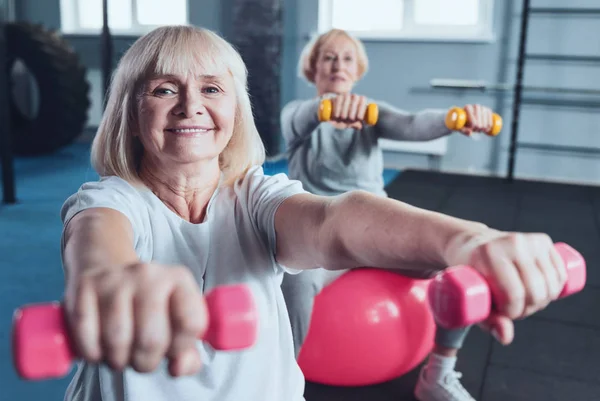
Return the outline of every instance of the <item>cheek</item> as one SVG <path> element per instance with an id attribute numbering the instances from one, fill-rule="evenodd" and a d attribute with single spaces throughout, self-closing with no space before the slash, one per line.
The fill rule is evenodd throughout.
<path id="1" fill-rule="evenodd" d="M 357 63 L 356 62 L 352 62 L 349 66 L 348 70 L 353 76 L 356 80 L 358 78 L 359 68 Z"/>
<path id="2" fill-rule="evenodd" d="M 231 133 L 235 124 L 237 102 L 230 100 L 223 103 L 217 107 L 218 112 L 217 115 L 218 120 L 218 125 L 223 129 Z"/>
<path id="3" fill-rule="evenodd" d="M 318 62 L 316 66 L 316 77 L 320 78 L 322 79 L 327 73 L 327 67 L 325 63 L 321 62 Z"/>

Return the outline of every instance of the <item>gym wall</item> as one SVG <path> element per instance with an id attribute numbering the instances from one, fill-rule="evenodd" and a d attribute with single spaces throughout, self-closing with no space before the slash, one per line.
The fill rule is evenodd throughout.
<path id="1" fill-rule="evenodd" d="M 512 109 L 512 93 L 481 93 L 469 91 L 435 91 L 428 86 L 432 78 L 480 79 L 493 83 L 514 83 L 522 0 L 496 0 L 494 4 L 494 40 L 487 43 L 470 43 L 402 41 L 367 41 L 366 46 L 371 65 L 371 71 L 358 86 L 357 91 L 412 111 L 433 107 L 446 107 L 480 102 L 493 108 L 504 117 L 504 132 L 494 140 L 486 138 L 476 141 L 455 134 L 449 138 L 447 152 L 442 159 L 441 168 L 446 171 L 504 175 L 506 171 Z M 600 113 L 592 108 L 523 104 L 519 132 L 520 140 L 538 145 L 567 144 L 591 148 L 600 148 L 595 131 L 600 124 Z M 297 77 L 296 65 L 300 51 L 312 33 L 316 32 L 318 0 L 282 0 L 284 20 L 279 94 L 281 106 L 295 98 L 306 98 L 314 95 L 314 89 Z M 588 33 L 600 31 L 600 18 L 587 17 L 567 18 L 540 15 L 531 18 L 527 51 L 572 54 L 597 54 L 594 40 L 586 40 Z M 522 149 L 517 152 L 516 176 L 541 179 L 600 183 L 600 166 L 597 155 L 529 149 Z M 600 63 L 553 62 L 529 60 L 525 69 L 525 85 L 600 88 Z M 216 30 L 232 40 L 232 0 L 190 1 L 190 22 Z M 98 38 L 70 37 L 71 41 L 90 70 L 89 77 L 93 87 L 93 101 L 89 122 L 91 126 L 97 125 L 100 116 L 101 82 Z M 60 27 L 59 0 L 48 0 L 42 5 L 34 0 L 19 0 L 18 17 L 41 22 L 50 27 Z M 420 154 L 389 152 L 386 156 L 386 165 L 399 168 L 409 167 L 428 168 L 428 156 Z M 115 55 L 119 55 L 134 39 L 114 37 Z M 596 0 L 573 0 L 569 7 L 594 7 Z M 559 0 L 536 1 L 536 6 L 560 7 L 563 3 Z M 562 100 L 564 96 L 546 94 L 544 98 Z"/>

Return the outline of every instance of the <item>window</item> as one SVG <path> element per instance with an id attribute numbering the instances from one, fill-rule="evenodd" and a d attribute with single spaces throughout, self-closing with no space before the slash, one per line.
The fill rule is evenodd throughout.
<path id="1" fill-rule="evenodd" d="M 170 24 L 184 25 L 188 23 L 188 13 L 187 6 L 188 0 L 169 0 L 168 4 L 163 0 L 108 0 L 108 19 L 111 33 L 117 35 L 140 35 L 146 33 L 158 26 Z M 103 25 L 102 0 L 60 0 L 61 20 L 61 27 L 64 34 L 87 34 L 98 35 Z"/>
<path id="2" fill-rule="evenodd" d="M 351 32 L 362 39 L 373 39 L 388 40 L 392 39 L 419 40 L 466 41 L 492 41 L 493 0 L 367 0 L 319 0 L 319 33 L 334 28 L 339 28 Z"/>

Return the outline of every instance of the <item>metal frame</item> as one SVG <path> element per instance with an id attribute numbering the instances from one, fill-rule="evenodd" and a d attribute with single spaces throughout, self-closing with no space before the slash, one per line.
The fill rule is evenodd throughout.
<path id="1" fill-rule="evenodd" d="M 0 10 L 0 64 L 1 68 L 0 75 L 0 87 L 5 89 L 0 91 L 0 159 L 2 171 L 2 179 L 3 203 L 12 204 L 16 203 L 16 191 L 14 165 L 13 151 L 10 130 L 9 96 L 8 87 L 9 80 L 7 68 L 7 47 L 5 31 L 4 10 Z"/>
<path id="2" fill-rule="evenodd" d="M 600 89 L 580 88 L 570 88 L 535 86 L 529 86 L 523 85 L 523 76 L 525 60 L 538 60 L 568 62 L 600 62 L 600 56 L 578 55 L 530 54 L 525 53 L 527 39 L 529 18 L 531 14 L 571 15 L 594 16 L 600 14 L 600 8 L 548 8 L 530 7 L 530 0 L 523 0 L 516 77 L 515 85 L 505 84 L 488 84 L 484 81 L 441 79 L 433 79 L 430 83 L 431 87 L 438 88 L 488 91 L 513 91 L 513 110 L 509 149 L 507 180 L 513 181 L 516 159 L 517 148 L 523 148 L 550 151 L 582 154 L 590 156 L 600 155 L 600 148 L 588 148 L 582 147 L 518 142 L 518 136 L 520 109 L 522 104 L 541 105 L 557 107 L 592 108 L 600 108 L 600 98 L 589 97 L 583 98 L 567 98 L 563 99 L 536 97 L 523 97 L 523 91 L 549 93 L 600 96 Z"/>
<path id="3" fill-rule="evenodd" d="M 582 15 L 586 16 L 592 14 L 600 14 L 600 8 L 571 8 L 549 7 L 528 7 L 529 13 L 538 14 L 553 14 L 557 15 L 561 14 Z"/>
<path id="4" fill-rule="evenodd" d="M 517 139 L 517 135 L 519 123 L 521 101 L 523 85 L 522 86 L 524 71 L 525 51 L 527 38 L 530 4 L 530 0 L 523 0 L 520 34 L 519 51 L 516 75 L 516 81 L 514 95 L 510 142 L 509 147 L 508 172 L 507 180 L 512 181 L 514 178 L 514 171 L 516 159 Z"/>
<path id="5" fill-rule="evenodd" d="M 485 81 L 469 80 L 443 79 L 436 78 L 430 81 L 430 86 L 434 88 L 461 89 L 476 89 L 482 91 L 511 91 L 515 90 L 515 85 L 507 84 L 489 84 Z M 600 89 L 577 88 L 557 87 L 533 86 L 522 85 L 522 90 L 525 91 L 539 92 L 556 93 L 562 93 L 594 95 L 600 95 Z"/>
<path id="6" fill-rule="evenodd" d="M 113 52 L 114 54 L 111 32 L 109 27 L 108 14 L 108 0 L 103 0 L 102 4 L 103 10 L 103 25 L 100 37 L 101 43 L 102 70 L 103 84 L 103 110 L 106 106 L 109 93 L 110 82 L 112 73 L 113 59 Z"/>

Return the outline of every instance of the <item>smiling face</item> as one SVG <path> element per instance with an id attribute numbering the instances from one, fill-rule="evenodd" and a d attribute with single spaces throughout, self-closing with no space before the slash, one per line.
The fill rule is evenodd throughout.
<path id="1" fill-rule="evenodd" d="M 138 135 L 144 149 L 143 159 L 152 159 L 153 164 L 161 166 L 205 162 L 211 160 L 218 161 L 218 157 L 227 145 L 233 134 L 237 102 L 233 77 L 227 72 L 216 74 L 159 75 L 150 77 L 145 83 L 143 92 L 139 100 L 137 118 L 139 130 Z"/>
<path id="2" fill-rule="evenodd" d="M 326 93 L 334 93 L 338 94 L 349 93 L 359 78 L 359 67 L 357 59 L 357 52 L 356 45 L 348 38 L 342 35 L 333 37 L 322 45 L 317 58 L 315 66 L 315 84 L 319 95 Z"/>

